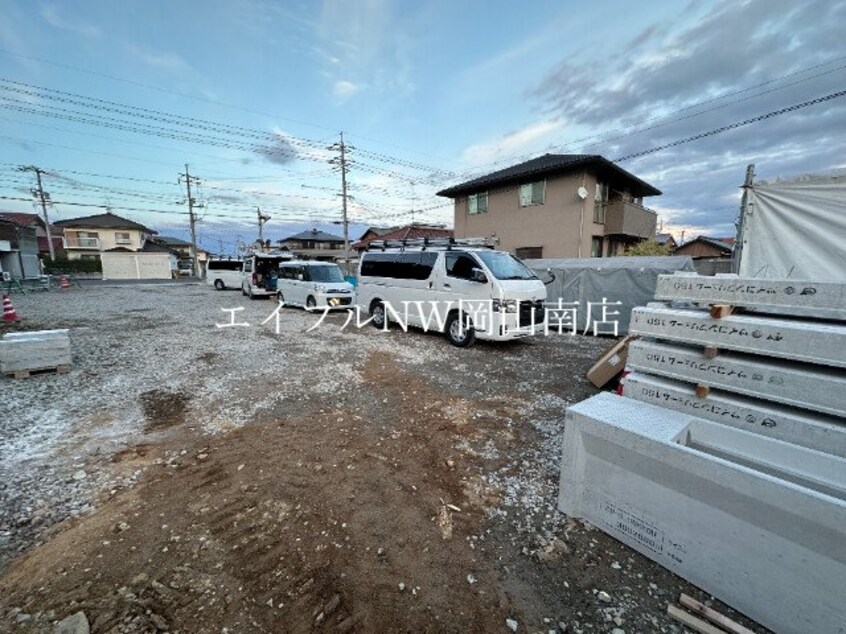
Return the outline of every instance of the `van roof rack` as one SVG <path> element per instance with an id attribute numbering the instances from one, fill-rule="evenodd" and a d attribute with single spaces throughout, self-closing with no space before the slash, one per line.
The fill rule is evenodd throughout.
<path id="1" fill-rule="evenodd" d="M 402 249 L 411 248 L 424 250 L 431 249 L 435 249 L 450 250 L 454 248 L 468 247 L 477 248 L 488 248 L 493 249 L 497 246 L 494 240 L 482 237 L 476 238 L 434 238 L 425 237 L 421 238 L 416 238 L 393 240 L 372 240 L 367 243 L 366 250 L 374 250 L 379 249 L 383 251 L 389 249 Z"/>

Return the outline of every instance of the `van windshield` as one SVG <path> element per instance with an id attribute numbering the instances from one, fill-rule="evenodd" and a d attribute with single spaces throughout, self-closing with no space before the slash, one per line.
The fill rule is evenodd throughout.
<path id="1" fill-rule="evenodd" d="M 527 266 L 507 252 L 497 251 L 478 251 L 474 253 L 479 259 L 483 261 L 495 278 L 502 280 L 529 280 L 538 279 L 536 276 Z"/>
<path id="2" fill-rule="evenodd" d="M 335 266 L 311 266 L 307 268 L 307 273 L 309 281 L 329 283 L 340 283 L 345 281 L 339 267 Z"/>

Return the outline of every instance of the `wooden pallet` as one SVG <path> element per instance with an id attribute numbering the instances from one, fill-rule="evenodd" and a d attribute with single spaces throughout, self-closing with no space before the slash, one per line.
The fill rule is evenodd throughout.
<path id="1" fill-rule="evenodd" d="M 55 367 L 34 369 L 17 370 L 3 373 L 8 377 L 16 379 L 21 379 L 48 374 L 64 374 L 70 372 L 70 366 L 66 365 L 60 365 Z"/>

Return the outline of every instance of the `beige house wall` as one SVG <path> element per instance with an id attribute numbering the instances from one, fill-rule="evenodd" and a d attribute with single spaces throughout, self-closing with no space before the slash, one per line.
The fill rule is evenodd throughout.
<path id="1" fill-rule="evenodd" d="M 133 250 L 140 250 L 150 236 L 146 233 L 136 229 L 117 229 L 79 226 L 65 226 L 64 233 L 68 239 L 76 236 L 79 231 L 91 234 L 96 233 L 99 240 L 99 249 L 93 249 L 65 248 L 69 259 L 79 259 L 82 254 L 94 254 L 114 248 L 121 247 Z M 129 233 L 129 242 L 117 242 L 116 233 Z"/>
<path id="2" fill-rule="evenodd" d="M 519 185 L 488 191 L 488 212 L 480 214 L 468 215 L 468 196 L 461 196 L 455 200 L 454 215 L 454 229 L 456 238 L 497 236 L 501 249 L 513 252 L 520 247 L 543 247 L 543 258 L 565 258 L 590 257 L 592 237 L 604 235 L 604 225 L 593 223 L 594 197 L 597 179 L 591 174 L 583 172 L 575 174 L 546 179 L 545 203 L 521 208 L 519 202 Z M 578 187 L 584 187 L 589 194 L 584 201 L 578 195 Z M 606 243 L 603 247 L 606 255 L 608 247 Z"/>

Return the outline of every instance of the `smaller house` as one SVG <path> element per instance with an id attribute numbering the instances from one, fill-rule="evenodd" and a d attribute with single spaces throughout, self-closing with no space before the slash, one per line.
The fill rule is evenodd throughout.
<path id="1" fill-rule="evenodd" d="M 449 238 L 453 237 L 453 231 L 441 225 L 433 225 L 418 223 L 412 223 L 386 232 L 378 233 L 373 233 L 372 237 L 365 235 L 363 239 L 353 244 L 352 248 L 358 251 L 366 249 L 368 244 L 373 240 L 396 240 L 430 238 Z"/>
<path id="2" fill-rule="evenodd" d="M 735 238 L 716 238 L 704 236 L 699 236 L 675 248 L 674 255 L 687 255 L 692 258 L 696 271 L 701 275 L 714 275 L 720 273 L 732 273 L 732 257 L 734 249 Z"/>
<path id="3" fill-rule="evenodd" d="M 342 237 L 313 228 L 290 236 L 277 242 L 281 248 L 290 250 L 297 258 L 332 261 L 343 258 L 344 241 Z"/>
<path id="4" fill-rule="evenodd" d="M 19 224 L 15 221 L 0 217 L 0 272 L 16 279 L 38 277 L 41 273 L 41 269 L 38 254 L 38 248 L 36 230 L 33 226 Z"/>
<path id="5" fill-rule="evenodd" d="M 55 225 L 61 227 L 64 233 L 63 243 L 69 259 L 100 259 L 103 252 L 120 247 L 132 251 L 141 251 L 146 243 L 156 232 L 139 223 L 109 212 L 85 217 L 57 221 Z"/>
<path id="6" fill-rule="evenodd" d="M 655 242 L 662 246 L 667 246 L 670 252 L 672 252 L 676 249 L 678 245 L 672 234 L 668 233 L 657 233 L 655 236 Z"/>
<path id="7" fill-rule="evenodd" d="M 676 248 L 674 252 L 675 255 L 688 255 L 694 259 L 705 258 L 730 258 L 733 252 L 734 246 L 734 238 L 716 238 L 704 236 L 696 236 L 698 237 L 684 243 Z"/>
<path id="8" fill-rule="evenodd" d="M 12 221 L 21 226 L 33 227 L 35 230 L 39 254 L 43 257 L 50 257 L 50 252 L 46 228 L 46 224 L 39 214 L 31 213 L 6 212 L 0 212 L 0 218 Z M 65 257 L 63 241 L 62 240 L 62 229 L 55 225 L 51 224 L 50 231 L 55 257 L 60 259 Z"/>
<path id="9" fill-rule="evenodd" d="M 152 241 L 171 250 L 176 252 L 178 258 L 180 263 L 192 263 L 191 247 L 191 243 L 185 240 L 175 237 L 158 235 L 152 238 Z M 206 263 L 209 257 L 209 252 L 197 246 L 197 257 L 200 270 L 205 270 Z"/>

